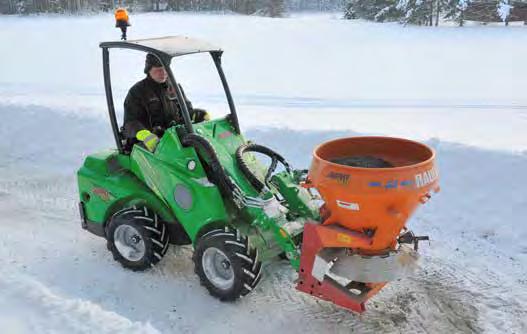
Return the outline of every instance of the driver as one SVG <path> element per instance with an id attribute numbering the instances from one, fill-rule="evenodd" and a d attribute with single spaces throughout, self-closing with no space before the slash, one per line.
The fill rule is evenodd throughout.
<path id="1" fill-rule="evenodd" d="M 154 151 L 165 129 L 171 126 L 174 121 L 178 124 L 183 124 L 183 119 L 180 106 L 176 99 L 170 99 L 169 95 L 174 95 L 174 88 L 170 86 L 167 80 L 168 76 L 166 70 L 154 54 L 148 53 L 146 57 L 144 72 L 147 76 L 130 88 L 124 103 L 124 134 L 127 139 L 132 141 L 136 139 L 143 143 L 148 150 L 152 152 Z M 193 109 L 191 103 L 184 94 L 180 86 L 181 91 L 188 109 L 191 119 L 195 123 L 210 119 L 209 113 L 202 109 Z"/>

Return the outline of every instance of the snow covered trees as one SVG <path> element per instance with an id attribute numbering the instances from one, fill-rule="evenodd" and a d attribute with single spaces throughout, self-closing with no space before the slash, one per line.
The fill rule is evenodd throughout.
<path id="1" fill-rule="evenodd" d="M 510 3 L 510 0 L 500 0 L 497 7 L 497 13 L 501 20 L 507 24 L 509 19 L 512 7 Z"/>
<path id="2" fill-rule="evenodd" d="M 369 20 L 373 20 L 377 22 L 396 21 L 403 23 L 409 23 L 423 25 L 433 25 L 434 13 L 441 10 L 444 6 L 445 0 L 375 0 L 371 1 L 365 0 L 350 0 L 346 7 L 345 18 L 351 19 L 356 18 L 360 18 Z"/>
<path id="3" fill-rule="evenodd" d="M 231 11 L 243 14 L 250 15 L 254 14 L 275 17 L 279 17 L 284 15 L 286 11 L 311 10 L 315 10 L 322 11 L 340 9 L 342 4 L 345 0 L 128 0 L 123 2 L 125 6 L 129 9 L 137 11 Z M 75 13 L 91 11 L 109 11 L 118 0 L 0 0 L 0 14 L 43 13 Z"/>
<path id="4" fill-rule="evenodd" d="M 492 22 L 504 22 L 507 26 L 509 22 L 518 21 L 524 21 L 524 25 L 527 20 L 527 1 L 509 0 L 479 1 L 475 0 L 468 2 L 463 16 L 463 20 L 473 21 L 477 21 L 485 23 Z"/>
<path id="5" fill-rule="evenodd" d="M 231 11 L 242 14 L 251 15 L 256 13 L 262 15 L 274 17 L 279 17 L 283 15 L 285 11 L 285 0 L 166 0 L 167 5 L 164 8 L 168 11 Z"/>
<path id="6" fill-rule="evenodd" d="M 376 21 L 376 22 L 393 21 L 399 20 L 401 14 L 396 7 L 398 1 L 390 0 L 352 0 L 347 3 L 345 10 L 345 18 L 350 19 L 356 19 L 358 18 Z"/>
<path id="7" fill-rule="evenodd" d="M 461 26 L 463 25 L 465 12 L 468 6 L 469 0 L 447 0 L 446 3 L 444 15 L 444 18 L 450 20 L 457 22 Z"/>
<path id="8" fill-rule="evenodd" d="M 427 25 L 430 26 L 439 24 L 440 19 L 444 19 L 454 21 L 462 25 L 465 20 L 484 22 L 505 22 L 506 25 L 511 20 L 520 21 L 527 21 L 527 1 L 501 0 L 489 0 L 485 1 L 477 0 L 373 0 L 369 1 L 365 0 L 348 0 L 345 9 L 345 18 L 350 19 L 355 19 L 359 18 L 378 22 L 393 21 L 409 24 Z"/>
<path id="9" fill-rule="evenodd" d="M 379 1 L 357 1 L 357 5 L 361 7 L 357 12 L 358 16 L 364 18 L 370 17 L 374 20 L 378 22 L 393 21 L 399 21 L 403 13 L 401 10 L 402 8 L 398 1 L 388 0 L 381 0 Z M 373 6 L 366 3 L 375 4 Z"/>
<path id="10" fill-rule="evenodd" d="M 439 4 L 442 1 L 432 0 L 399 0 L 396 6 L 402 12 L 403 16 L 400 21 L 404 23 L 408 23 L 422 25 L 433 25 L 434 10 Z"/>
<path id="11" fill-rule="evenodd" d="M 41 13 L 74 13 L 99 10 L 105 2 L 98 0 L 0 0 L 0 14 L 18 14 Z"/>

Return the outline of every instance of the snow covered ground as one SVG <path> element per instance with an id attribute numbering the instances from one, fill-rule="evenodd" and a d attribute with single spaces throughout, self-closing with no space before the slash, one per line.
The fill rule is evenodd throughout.
<path id="1" fill-rule="evenodd" d="M 203 38 L 225 48 L 224 65 L 247 137 L 281 151 L 296 166 L 308 166 L 312 147 L 327 139 L 358 134 L 377 134 L 401 136 L 425 141 L 437 150 L 443 191 L 416 213 L 409 226 L 418 233 L 431 235 L 431 245 L 422 244 L 422 266 L 414 277 L 392 283 L 370 302 L 368 313 L 358 316 L 294 291 L 295 274 L 286 263 L 276 262 L 265 267 L 265 278 L 254 293 L 234 304 L 223 304 L 211 298 L 195 278 L 189 248 L 174 248 L 156 269 L 141 274 L 126 271 L 113 261 L 102 240 L 81 230 L 76 209 L 76 189 L 74 173 L 87 153 L 112 146 L 112 138 L 106 116 L 98 42 L 118 38 L 111 16 L 69 17 L 0 17 L 0 229 L 0 327 L 4 333 L 174 333 L 247 332 L 257 328 L 262 332 L 339 332 L 527 333 L 527 196 L 524 189 L 527 184 L 527 98 L 523 90 L 527 87 L 527 34 L 524 26 L 504 27 L 427 28 L 337 20 L 337 15 L 304 15 L 283 19 L 203 14 L 133 14 L 129 38 L 182 34 Z M 191 96 L 195 104 L 217 108 L 220 94 L 202 75 L 202 69 L 190 62 L 189 70 L 180 69 L 184 85 L 194 86 Z M 123 56 L 114 73 L 117 104 L 131 84 L 142 76 L 142 59 Z"/>

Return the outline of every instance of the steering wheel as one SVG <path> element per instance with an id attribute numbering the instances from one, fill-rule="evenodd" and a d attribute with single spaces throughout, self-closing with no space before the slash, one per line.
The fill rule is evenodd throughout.
<path id="1" fill-rule="evenodd" d="M 290 164 L 278 153 L 264 146 L 256 144 L 244 144 L 239 147 L 236 152 L 236 158 L 239 166 L 242 172 L 257 191 L 261 192 L 265 187 L 269 188 L 269 182 L 279 163 L 283 165 L 289 174 L 292 170 Z M 244 153 L 248 152 L 258 152 L 271 158 L 271 163 L 268 168 L 265 175 L 263 184 L 250 169 L 247 163 L 244 159 Z"/>

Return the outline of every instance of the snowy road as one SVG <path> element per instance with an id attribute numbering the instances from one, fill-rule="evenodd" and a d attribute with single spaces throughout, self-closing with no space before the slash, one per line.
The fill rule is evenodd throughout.
<path id="1" fill-rule="evenodd" d="M 520 173 L 527 168 L 527 155 L 493 152 L 436 141 L 429 143 L 438 150 L 443 191 L 421 210 L 410 224 L 414 231 L 432 236 L 431 247 L 423 245 L 422 267 L 413 278 L 391 284 L 370 302 L 367 314 L 357 316 L 299 293 L 293 289 L 295 274 L 285 262 L 275 262 L 265 268 L 265 278 L 254 294 L 234 304 L 223 304 L 211 298 L 199 284 L 193 272 L 190 249 L 174 247 L 157 269 L 144 273 L 127 272 L 113 261 L 103 241 L 81 230 L 76 209 L 76 191 L 73 173 L 82 160 L 82 153 L 111 145 L 109 133 L 93 136 L 92 132 L 108 126 L 102 121 L 81 119 L 48 110 L 9 107 L 0 110 L 7 121 L 0 126 L 1 138 L 11 131 L 14 125 L 26 124 L 38 134 L 39 145 L 23 145 L 13 151 L 14 143 L 0 143 L 0 153 L 8 157 L 1 168 L 0 189 L 0 256 L 2 264 L 0 283 L 0 324 L 14 333 L 61 331 L 87 333 L 95 331 L 103 333 L 194 332 L 242 332 L 257 326 L 264 333 L 286 330 L 293 333 L 320 332 L 427 332 L 434 333 L 457 332 L 524 332 L 527 328 L 527 284 L 525 280 L 527 249 L 521 240 L 527 237 L 525 228 L 515 228 L 516 218 L 527 216 L 525 198 L 520 195 L 527 178 Z M 298 166 L 306 166 L 311 148 L 326 139 L 353 133 L 328 131 L 300 132 L 269 128 L 249 131 L 248 137 L 272 147 L 277 147 Z M 509 170 L 510 178 L 491 178 L 496 170 Z M 52 146 L 56 139 L 66 147 L 60 153 Z M 35 130 L 48 127 L 64 130 L 53 132 Z M 299 140 L 283 140 L 292 135 Z"/>

